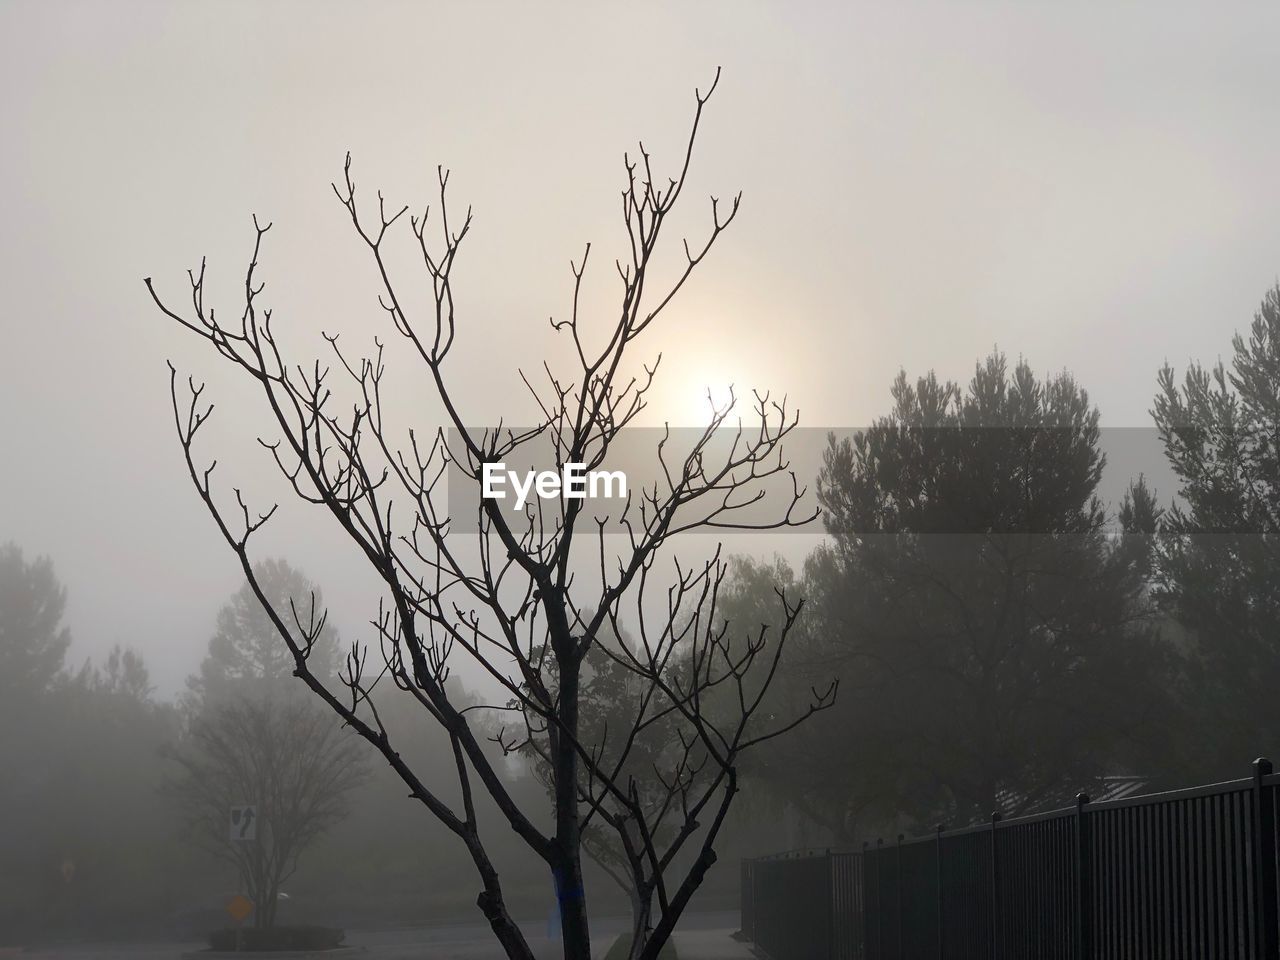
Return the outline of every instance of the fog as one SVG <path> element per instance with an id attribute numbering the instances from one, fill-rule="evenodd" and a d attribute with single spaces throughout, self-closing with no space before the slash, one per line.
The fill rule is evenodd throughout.
<path id="1" fill-rule="evenodd" d="M 660 415 L 688 421 L 705 384 L 755 386 L 788 393 L 808 426 L 859 426 L 881 412 L 897 368 L 965 379 L 977 354 L 997 344 L 1043 371 L 1067 367 L 1089 390 L 1110 426 L 1145 426 L 1157 366 L 1219 356 L 1277 271 L 1275 167 L 1273 8 L 1258 3 L 1227 19 L 1194 4 L 1065 11 L 1041 5 L 820 5 L 792 11 L 760 5 L 705 5 L 628 19 L 609 9 L 431 8 L 389 4 L 355 15 L 340 5 L 8 4 L 3 9 L 6 216 L 1 231 L 5 338 L 3 495 L 5 536 L 56 560 L 70 591 L 69 620 L 80 657 L 125 641 L 143 651 L 161 688 L 174 691 L 194 666 L 217 605 L 238 577 L 185 483 L 169 417 L 165 358 L 203 375 L 203 359 L 155 314 L 140 280 L 149 275 L 179 294 L 186 271 L 207 254 L 218 290 L 232 297 L 251 243 L 251 212 L 275 222 L 263 268 L 279 315 L 314 328 L 348 318 L 377 322 L 372 279 L 329 188 L 350 149 L 361 185 L 418 206 L 431 198 L 435 165 L 453 169 L 456 202 L 474 204 L 478 222 L 458 286 L 466 300 L 460 350 L 485 351 L 484 372 L 464 386 L 475 423 L 529 412 L 514 368 L 550 341 L 544 318 L 566 305 L 569 261 L 587 241 L 617 241 L 621 154 L 641 138 L 660 161 L 677 152 L 695 87 L 725 67 L 694 171 L 698 194 L 744 192 L 743 214 L 653 343 L 666 351 Z M 365 619 L 354 569 L 302 547 L 348 632 Z M 225 422 L 228 443 L 253 427 Z"/>
<path id="2" fill-rule="evenodd" d="M 1194 3 L 1067 6 L 1003 3 L 613 5 L 5 2 L 0 5 L 0 178 L 6 197 L 1 225 L 0 542 L 17 545 L 28 565 L 46 557 L 66 593 L 67 669 L 103 664 L 118 645 L 145 662 L 156 710 L 176 709 L 244 575 L 193 489 L 176 435 L 166 361 L 207 388 L 218 409 L 196 446 L 199 461 L 217 460 L 222 493 L 241 486 L 254 509 L 284 505 L 253 545 L 254 559 L 283 558 L 323 591 L 337 636 L 373 642 L 380 584 L 321 508 L 296 503 L 257 438 L 275 436 L 262 400 L 202 343 L 162 316 L 144 286 L 185 307 L 189 271 L 207 257 L 207 302 L 238 318 L 255 216 L 271 224 L 257 273 L 292 361 L 308 364 L 327 350 L 321 331 L 338 333 L 358 351 L 395 334 L 379 303 L 379 277 L 333 190 L 348 154 L 363 204 L 437 205 L 437 165 L 448 168 L 451 216 L 476 218 L 453 278 L 459 322 L 448 384 L 467 424 L 529 423 L 539 414 L 519 375 L 568 354 L 546 321 L 565 316 L 574 293 L 570 262 L 593 244 L 582 300 L 588 323 L 612 324 L 619 286 L 612 262 L 627 251 L 618 198 L 626 183 L 623 155 L 642 141 L 661 177 L 679 171 L 696 97 L 723 70 L 701 124 L 688 185 L 658 264 L 669 275 L 682 264 L 678 237 L 704 235 L 711 215 L 705 197 L 743 195 L 741 213 L 641 344 L 634 363 L 663 359 L 639 426 L 701 427 L 712 401 L 757 389 L 785 397 L 811 438 L 865 428 L 894 409 L 890 389 L 899 372 L 968 384 L 977 364 L 997 352 L 1046 382 L 1066 370 L 1098 410 L 1109 463 L 1096 490 L 1114 530 L 1128 484 L 1142 472 L 1165 506 L 1179 489 L 1152 422 L 1159 368 L 1225 360 L 1280 272 L 1278 8 L 1257 2 L 1224 12 Z M 441 408 L 406 351 L 389 351 L 386 391 L 397 426 L 445 426 Z M 789 810 L 780 836 L 763 836 L 754 817 L 776 801 L 762 799 L 730 836 L 730 852 L 866 837 Z M 817 525 L 797 534 L 732 534 L 726 551 L 789 566 L 806 585 L 805 562 L 827 538 Z M 706 909 L 733 905 L 736 853 L 725 853 Z M 824 445 L 807 439 L 800 482 L 815 491 Z M 459 662 L 455 679 L 481 697 L 494 693 L 481 668 Z M 1190 781 L 1220 774 L 1182 755 L 1167 768 Z M 412 245 L 391 255 L 408 270 Z"/>

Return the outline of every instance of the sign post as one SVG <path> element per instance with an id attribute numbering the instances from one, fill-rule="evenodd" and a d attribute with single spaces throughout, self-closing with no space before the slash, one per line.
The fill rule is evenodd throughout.
<path id="1" fill-rule="evenodd" d="M 237 894 L 228 901 L 226 908 L 227 912 L 237 925 L 236 932 L 236 952 L 243 951 L 243 925 L 244 921 L 254 909 L 254 904 L 249 898 L 241 894 Z"/>
<path id="2" fill-rule="evenodd" d="M 229 811 L 228 832 L 229 840 L 234 843 L 249 842 L 256 842 L 258 816 L 255 804 L 232 805 Z M 228 913 L 236 923 L 236 952 L 243 951 L 243 924 L 254 908 L 254 902 L 242 894 L 237 894 L 228 901 L 226 908 Z"/>

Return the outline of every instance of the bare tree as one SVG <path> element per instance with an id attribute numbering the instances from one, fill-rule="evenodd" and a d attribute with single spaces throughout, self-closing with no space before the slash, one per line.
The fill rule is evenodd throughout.
<path id="1" fill-rule="evenodd" d="M 179 769 L 167 787 L 180 802 L 197 839 L 212 852 L 234 864 L 255 907 L 254 926 L 269 927 L 274 924 L 281 886 L 296 870 L 301 856 L 316 839 L 346 815 L 349 792 L 367 779 L 368 767 L 359 741 L 339 725 L 318 705 L 293 698 L 240 697 L 219 700 L 193 721 L 185 741 L 173 754 Z M 232 837 L 228 811 L 236 805 L 253 805 L 257 821 L 242 839 Z"/>
<path id="2" fill-rule="evenodd" d="M 726 568 L 719 549 L 692 566 L 673 554 L 672 538 L 684 531 L 787 526 L 803 522 L 800 489 L 780 449 L 797 420 L 782 402 L 756 393 L 748 426 L 725 427 L 736 402 L 712 408 L 709 424 L 682 456 L 659 443 L 654 453 L 659 482 L 630 494 L 611 521 L 584 513 L 583 499 L 543 500 L 515 518 L 492 498 L 480 497 L 472 563 L 441 502 L 445 466 L 479 486 L 485 466 L 549 447 L 556 466 L 602 467 L 621 432 L 642 412 L 658 365 L 626 363 L 631 348 L 676 296 L 739 210 L 740 194 L 727 205 L 711 199 L 711 228 L 701 242 L 684 241 L 684 260 L 664 283 L 652 268 L 660 234 L 684 188 L 707 95 L 700 94 L 679 174 L 664 182 L 655 176 L 648 151 L 626 160 L 622 212 L 629 255 L 615 263 L 622 293 L 617 314 L 592 339 L 580 296 L 590 245 L 572 269 L 572 305 L 566 318 L 551 323 L 572 349 L 569 373 L 542 364 L 543 386 L 520 372 L 539 412 L 531 429 L 472 429 L 453 400 L 449 358 L 458 331 L 452 273 L 473 219 L 451 219 L 446 201 L 447 172 L 439 170 L 439 242 L 428 240 L 428 212 L 407 219 L 432 305 L 418 316 L 387 257 L 392 228 L 403 223 L 408 207 L 390 213 L 380 193 L 375 222 L 358 205 L 349 157 L 336 193 L 377 273 L 386 320 L 421 367 L 444 411 L 445 426 L 399 436 L 384 420 L 385 343 L 377 339 L 370 356 L 358 356 L 327 334 L 333 365 L 285 360 L 255 272 L 266 227 L 258 223 L 239 323 L 224 326 L 204 304 L 204 265 L 189 274 L 191 307 L 180 313 L 145 280 L 156 305 L 256 383 L 279 437 L 261 440 L 299 498 L 325 508 L 381 580 L 384 596 L 374 619 L 381 664 L 370 667 L 367 647 L 356 644 L 338 683 L 327 684 L 308 667 L 309 644 L 323 615 L 271 608 L 268 613 L 293 655 L 298 676 L 387 760 L 425 808 L 465 844 L 481 881 L 478 905 L 510 958 L 531 958 L 525 938 L 511 918 L 477 818 L 476 788 L 489 794 L 507 825 L 547 864 L 556 884 L 566 958 L 591 956 L 581 857 L 584 830 L 599 822 L 615 832 L 640 895 L 655 906 L 653 930 L 633 945 L 633 957 L 655 958 L 715 858 L 714 844 L 738 788 L 738 765 L 745 749 L 784 732 L 831 701 L 832 688 L 786 719 L 758 714 L 802 603 L 779 594 L 781 628 L 775 632 L 731 630 L 715 613 Z M 484 741 L 493 722 L 452 702 L 444 681 L 460 651 L 506 692 L 494 710 L 511 710 L 517 732 L 496 737 L 507 752 L 544 730 L 551 773 L 551 831 L 513 800 Z M 578 737 L 582 661 L 605 630 L 635 636 L 635 648 L 605 648 L 646 686 L 621 747 L 606 760 Z M 453 805 L 430 790 L 393 743 L 369 694 L 387 678 L 448 733 L 460 790 Z M 193 482 L 264 606 L 270 606 L 255 577 L 248 544 L 276 510 L 252 511 L 237 489 L 234 508 L 221 505 L 211 486 L 212 466 L 198 465 L 193 441 L 213 409 L 190 378 L 184 398 L 171 366 L 175 421 Z M 682 725 L 683 756 L 660 785 L 668 800 L 652 810 L 628 765 L 629 746 L 649 726 L 671 716 Z M 774 475 L 790 481 L 786 501 L 768 521 L 743 510 L 765 496 L 761 483 Z M 735 709 L 713 715 L 703 708 L 711 692 Z M 657 560 L 670 558 L 673 579 L 658 584 Z M 586 563 L 592 567 L 590 588 L 574 586 Z M 345 407 L 333 391 L 346 390 L 355 402 Z M 729 435 L 723 456 L 711 441 Z"/>

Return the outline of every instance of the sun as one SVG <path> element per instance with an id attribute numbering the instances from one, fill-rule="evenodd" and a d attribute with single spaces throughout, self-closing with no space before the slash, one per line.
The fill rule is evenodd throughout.
<path id="1" fill-rule="evenodd" d="M 699 427 L 708 425 L 715 415 L 724 413 L 731 402 L 737 408 L 739 404 L 735 401 L 736 388 L 729 379 L 699 383 L 690 387 L 689 418 L 687 425 Z"/>
<path id="2" fill-rule="evenodd" d="M 723 412 L 727 405 L 737 397 L 734 407 L 739 407 L 741 402 L 740 392 L 735 387 L 735 377 L 726 364 L 701 362 L 695 368 L 673 371 L 664 389 L 663 418 L 673 427 L 706 427 L 718 411 Z"/>
<path id="3" fill-rule="evenodd" d="M 733 410 L 727 422 L 735 424 L 745 403 L 750 406 L 751 399 L 749 385 L 753 372 L 752 356 L 729 338 L 716 335 L 727 325 L 708 321 L 700 328 L 687 329 L 678 344 L 666 344 L 648 396 L 649 406 L 647 421 L 653 424 L 665 423 L 674 428 L 706 428 L 717 411 L 723 412 L 732 400 Z"/>

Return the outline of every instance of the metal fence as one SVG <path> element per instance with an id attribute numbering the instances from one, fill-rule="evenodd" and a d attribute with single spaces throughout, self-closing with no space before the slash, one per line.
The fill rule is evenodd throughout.
<path id="1" fill-rule="evenodd" d="M 1277 899 L 1277 795 L 1280 779 L 1267 760 L 1258 760 L 1251 778 L 1172 792 L 1094 803 L 1082 794 L 1073 808 L 986 824 L 888 844 L 879 841 L 858 851 L 806 851 L 742 861 L 742 931 L 771 960 L 1202 960 L 1280 960 L 1280 903 Z"/>

